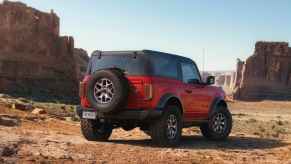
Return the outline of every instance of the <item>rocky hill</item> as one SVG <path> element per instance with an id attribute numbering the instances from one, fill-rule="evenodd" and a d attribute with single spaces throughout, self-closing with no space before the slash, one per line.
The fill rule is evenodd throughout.
<path id="1" fill-rule="evenodd" d="M 52 9 L 50 13 L 42 12 L 27 6 L 24 3 L 4 1 L 0 6 L 0 80 L 0 92 L 13 93 L 24 93 L 28 95 L 50 95 L 58 97 L 76 97 L 78 89 L 78 82 L 85 70 L 84 68 L 88 61 L 88 56 L 86 51 L 74 48 L 74 39 L 70 36 L 60 36 L 59 31 L 60 27 L 59 23 L 60 19 L 54 12 Z"/>
<path id="2" fill-rule="evenodd" d="M 88 63 L 89 62 L 89 58 L 88 55 L 86 51 L 82 49 L 75 48 L 74 51 L 74 58 L 76 62 L 77 79 L 81 80 L 86 72 Z"/>
<path id="3" fill-rule="evenodd" d="M 287 42 L 257 42 L 255 47 L 255 51 L 253 55 L 248 58 L 245 62 L 239 60 L 237 64 L 237 72 L 235 84 L 235 97 L 242 99 L 280 99 L 291 100 L 291 49 Z"/>

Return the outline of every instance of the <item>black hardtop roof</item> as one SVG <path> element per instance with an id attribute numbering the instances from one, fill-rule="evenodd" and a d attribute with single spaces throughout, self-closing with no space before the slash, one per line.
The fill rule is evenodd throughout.
<path id="1" fill-rule="evenodd" d="M 186 57 L 174 54 L 162 52 L 152 50 L 148 50 L 144 49 L 146 50 L 135 50 L 119 51 L 100 51 L 98 50 L 93 52 L 92 55 L 100 56 L 105 55 L 111 55 L 128 54 L 137 55 L 146 54 L 163 55 L 169 55 L 173 57 L 178 59 L 178 58 L 186 60 L 190 60 L 192 61 L 191 59 Z"/>

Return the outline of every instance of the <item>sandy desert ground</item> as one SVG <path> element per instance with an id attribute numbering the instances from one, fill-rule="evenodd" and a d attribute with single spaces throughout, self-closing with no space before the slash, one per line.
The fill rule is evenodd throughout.
<path id="1" fill-rule="evenodd" d="M 182 143 L 180 147 L 176 148 L 159 148 L 151 144 L 150 139 L 147 135 L 137 129 L 127 132 L 120 129 L 115 130 L 109 142 L 88 142 L 81 136 L 80 131 L 79 123 L 54 117 L 50 114 L 38 115 L 34 115 L 29 112 L 10 108 L 0 104 L 0 117 L 16 120 L 17 125 L 5 126 L 0 120 L 0 163 L 103 163 L 193 163 L 282 163 L 291 164 L 291 102 L 277 102 L 273 101 L 251 102 L 238 102 L 229 103 L 229 105 L 234 118 L 234 126 L 231 136 L 228 141 L 218 142 L 208 141 L 202 137 L 198 128 L 194 128 L 184 129 Z"/>

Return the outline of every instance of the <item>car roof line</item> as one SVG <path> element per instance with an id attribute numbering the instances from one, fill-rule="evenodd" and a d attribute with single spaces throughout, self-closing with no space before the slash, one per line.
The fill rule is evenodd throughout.
<path id="1" fill-rule="evenodd" d="M 152 50 L 146 49 L 142 49 L 144 50 L 128 50 L 122 51 L 124 50 L 120 51 L 119 50 L 115 51 L 103 51 L 97 50 L 92 53 L 92 55 L 101 57 L 102 54 L 111 54 L 109 53 L 116 54 L 129 53 L 135 55 L 135 57 L 139 54 L 151 54 L 155 53 L 157 54 L 168 55 L 178 58 L 188 59 L 188 60 L 190 59 L 192 61 L 190 58 L 182 56 L 175 54 L 174 54 L 163 52 Z"/>

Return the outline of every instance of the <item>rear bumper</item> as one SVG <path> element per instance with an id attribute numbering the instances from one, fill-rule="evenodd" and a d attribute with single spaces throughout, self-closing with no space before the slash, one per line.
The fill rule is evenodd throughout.
<path id="1" fill-rule="evenodd" d="M 91 108 L 82 108 L 81 106 L 77 106 L 76 110 L 76 114 L 81 118 L 82 118 L 82 114 L 84 110 L 85 111 L 95 112 L 97 116 L 97 118 L 118 119 L 116 120 L 140 120 L 140 121 L 144 120 L 148 120 L 157 118 L 161 116 L 162 115 L 162 111 L 157 109 L 139 110 L 133 110 L 135 109 L 121 111 L 116 113 L 110 114 L 105 114 L 97 112 L 95 109 Z"/>

